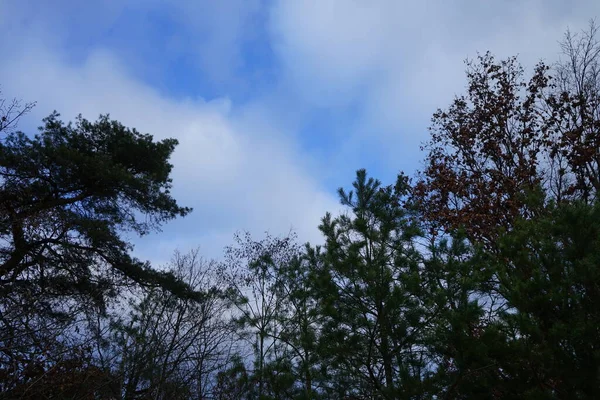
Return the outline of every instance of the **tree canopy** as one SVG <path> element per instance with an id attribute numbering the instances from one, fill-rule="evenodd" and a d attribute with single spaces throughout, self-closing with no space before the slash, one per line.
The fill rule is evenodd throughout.
<path id="1" fill-rule="evenodd" d="M 103 115 L 93 123 L 80 116 L 72 123 L 63 123 L 56 112 L 46 118 L 36 136 L 18 132 L 16 123 L 32 105 L 0 101 L 0 398 L 15 399 L 223 399 L 240 400 L 295 399 L 597 399 L 600 392 L 600 130 L 600 47 L 595 24 L 580 35 L 567 33 L 561 45 L 563 58 L 553 65 L 540 63 L 529 73 L 514 57 L 498 61 L 490 52 L 467 62 L 467 92 L 433 114 L 429 140 L 423 145 L 425 169 L 412 178 L 401 173 L 387 185 L 359 168 L 350 186 L 337 191 L 344 212 L 324 215 L 319 226 L 323 244 L 298 243 L 295 235 L 257 237 L 240 232 L 219 261 L 203 259 L 197 249 L 177 254 L 162 270 L 132 256 L 126 232 L 142 236 L 191 211 L 171 197 L 171 156 L 178 141 L 173 139 L 155 140 Z"/>
<path id="2" fill-rule="evenodd" d="M 173 138 L 154 143 L 152 136 L 141 134 L 103 116 L 93 124 L 79 116 L 75 124 L 64 124 L 55 113 L 45 119 L 39 134 L 29 137 L 21 132 L 8 132 L 0 144 L 1 210 L 0 232 L 3 244 L 0 250 L 0 286 L 5 293 L 16 292 L 24 283 L 30 291 L 35 282 L 44 281 L 40 288 L 62 294 L 86 293 L 95 296 L 98 301 L 110 288 L 118 275 L 141 284 L 161 284 L 176 290 L 176 281 L 156 272 L 143 263 L 129 256 L 130 245 L 122 239 L 121 232 L 130 230 L 142 235 L 159 227 L 161 223 L 188 213 L 190 209 L 178 205 L 170 195 L 172 165 L 167 162 L 177 143 Z"/>

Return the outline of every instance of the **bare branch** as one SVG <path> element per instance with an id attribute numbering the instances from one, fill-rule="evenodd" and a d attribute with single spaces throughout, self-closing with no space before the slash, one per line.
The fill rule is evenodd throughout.
<path id="1" fill-rule="evenodd" d="M 0 133 L 9 133 L 16 130 L 20 118 L 31 110 L 36 104 L 35 102 L 25 103 L 16 99 L 9 100 L 0 98 Z"/>

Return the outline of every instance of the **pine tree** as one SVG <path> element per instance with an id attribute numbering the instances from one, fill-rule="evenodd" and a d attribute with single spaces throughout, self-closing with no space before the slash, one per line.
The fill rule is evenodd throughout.
<path id="1" fill-rule="evenodd" d="M 349 213 L 335 218 L 328 214 L 323 218 L 320 228 L 326 239 L 325 248 L 314 250 L 317 272 L 315 278 L 323 322 L 320 343 L 320 351 L 330 379 L 344 379 L 344 384 L 337 386 L 332 381 L 329 394 L 337 398 L 347 396 L 377 396 L 383 398 L 409 398 L 418 391 L 425 368 L 417 345 L 423 328 L 423 311 L 417 297 L 419 258 L 414 241 L 418 231 L 411 215 L 402 203 L 409 191 L 408 179 L 401 175 L 395 186 L 382 187 L 380 182 L 368 177 L 365 170 L 358 170 L 352 191 L 339 190 L 341 203 L 349 208 Z"/>

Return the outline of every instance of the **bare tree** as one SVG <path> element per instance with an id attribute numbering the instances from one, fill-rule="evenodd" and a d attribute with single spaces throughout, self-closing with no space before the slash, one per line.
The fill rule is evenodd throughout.
<path id="1" fill-rule="evenodd" d="M 16 129 L 19 119 L 28 112 L 35 106 L 36 102 L 24 103 L 22 101 L 15 99 L 9 100 L 1 98 L 2 93 L 0 90 L 0 133 L 6 133 Z"/>
<path id="2" fill-rule="evenodd" d="M 132 309 L 129 314 L 116 320 L 113 325 L 112 345 L 100 355 L 106 368 L 113 370 L 119 381 L 115 386 L 115 395 L 123 398 L 182 399 L 196 398 L 200 399 L 211 398 L 218 374 L 229 366 L 235 345 L 229 314 L 230 303 L 224 295 L 225 289 L 216 273 L 216 263 L 202 259 L 197 249 L 186 254 L 176 253 L 170 267 L 173 273 L 195 290 L 204 293 L 202 300 L 181 299 L 163 290 L 155 289 L 150 291 L 140 299 L 132 300 Z"/>
<path id="3" fill-rule="evenodd" d="M 258 398 L 269 395 L 278 398 L 289 398 L 289 385 L 280 385 L 280 378 L 290 370 L 291 348 L 282 338 L 285 328 L 286 301 L 288 295 L 282 285 L 280 272 L 283 267 L 290 264 L 299 254 L 299 248 L 294 240 L 294 235 L 282 238 L 273 237 L 267 234 L 264 239 L 256 241 L 247 232 L 244 236 L 236 235 L 237 245 L 226 248 L 226 260 L 223 269 L 235 301 L 237 321 L 246 329 L 241 330 L 242 336 L 253 350 L 254 357 L 253 380 L 257 385 L 253 388 Z"/>
<path id="4" fill-rule="evenodd" d="M 588 29 L 575 34 L 568 29 L 561 43 L 562 57 L 554 67 L 555 92 L 550 99 L 550 105 L 555 119 L 550 119 L 556 130 L 551 138 L 552 155 L 559 168 L 555 174 L 559 179 L 553 180 L 568 190 L 567 195 L 574 193 L 585 200 L 595 199 L 600 189 L 600 137 L 598 133 L 600 129 L 600 42 L 598 38 L 599 27 L 595 21 L 591 19 Z"/>

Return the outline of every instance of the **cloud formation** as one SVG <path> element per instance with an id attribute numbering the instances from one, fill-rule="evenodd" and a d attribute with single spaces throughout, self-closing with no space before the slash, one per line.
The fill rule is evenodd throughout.
<path id="1" fill-rule="evenodd" d="M 575 31 L 585 28 L 590 17 L 600 16 L 600 1 L 525 0 L 508 2 L 359 0 L 249 0 L 197 1 L 132 0 L 104 2 L 100 5 L 59 0 L 52 2 L 0 0 L 0 50 L 3 55 L 0 71 L 3 94 L 39 103 L 25 123 L 30 129 L 55 108 L 68 120 L 81 113 L 90 120 L 105 112 L 127 125 L 160 138 L 175 137 L 181 142 L 174 155 L 174 196 L 195 209 L 189 217 L 167 224 L 163 233 L 138 240 L 137 255 L 157 261 L 167 261 L 175 247 L 184 250 L 200 244 L 206 256 L 218 256 L 237 230 L 283 234 L 294 228 L 302 240 L 320 241 L 316 227 L 324 212 L 339 210 L 334 188 L 349 184 L 356 169 L 364 167 L 387 183 L 400 168 L 410 173 L 420 166 L 419 143 L 426 139 L 429 117 L 437 107 L 444 107 L 464 88 L 463 60 L 487 49 L 501 57 L 517 54 L 528 68 L 541 58 L 551 62 L 558 56 L 558 41 L 568 26 Z"/>
<path id="2" fill-rule="evenodd" d="M 568 27 L 576 31 L 585 28 L 591 17 L 600 14 L 600 3 L 592 0 L 573 3 L 533 0 L 502 2 L 447 1 L 443 0 L 422 2 L 386 0 L 368 2 L 359 0 L 311 0 L 305 1 L 279 0 L 274 3 L 271 13 L 271 29 L 275 49 L 285 69 L 284 74 L 302 98 L 317 107 L 342 107 L 360 99 L 362 119 L 356 128 L 369 135 L 378 132 L 387 141 L 409 142 L 415 147 L 414 136 L 424 139 L 429 117 L 435 109 L 449 103 L 454 95 L 464 88 L 464 59 L 489 50 L 500 58 L 518 54 L 525 65 L 531 68 L 539 59 L 556 60 L 559 48 L 557 42 Z"/>
<path id="3" fill-rule="evenodd" d="M 324 212 L 337 208 L 337 203 L 332 195 L 323 191 L 315 179 L 316 174 L 284 133 L 264 115 L 244 112 L 244 107 L 237 108 L 225 97 L 207 101 L 190 98 L 177 100 L 164 97 L 147 85 L 138 81 L 108 50 L 93 51 L 81 65 L 71 66 L 58 49 L 25 46 L 0 67 L 0 75 L 12 78 L 2 86 L 6 94 L 13 94 L 27 100 L 34 99 L 39 103 L 29 117 L 37 122 L 54 109 L 59 110 L 65 119 L 72 119 L 80 112 L 90 120 L 106 112 L 124 124 L 152 134 L 157 138 L 176 137 L 180 143 L 174 154 L 174 196 L 184 205 L 192 206 L 195 210 L 189 217 L 168 224 L 162 234 L 137 241 L 139 250 L 155 260 L 166 261 L 175 248 L 185 249 L 200 245 L 206 255 L 218 256 L 223 246 L 230 244 L 235 230 L 249 230 L 257 234 L 267 231 L 277 234 L 285 234 L 292 229 L 296 230 L 302 240 L 318 241 L 320 237 L 316 228 Z"/>

